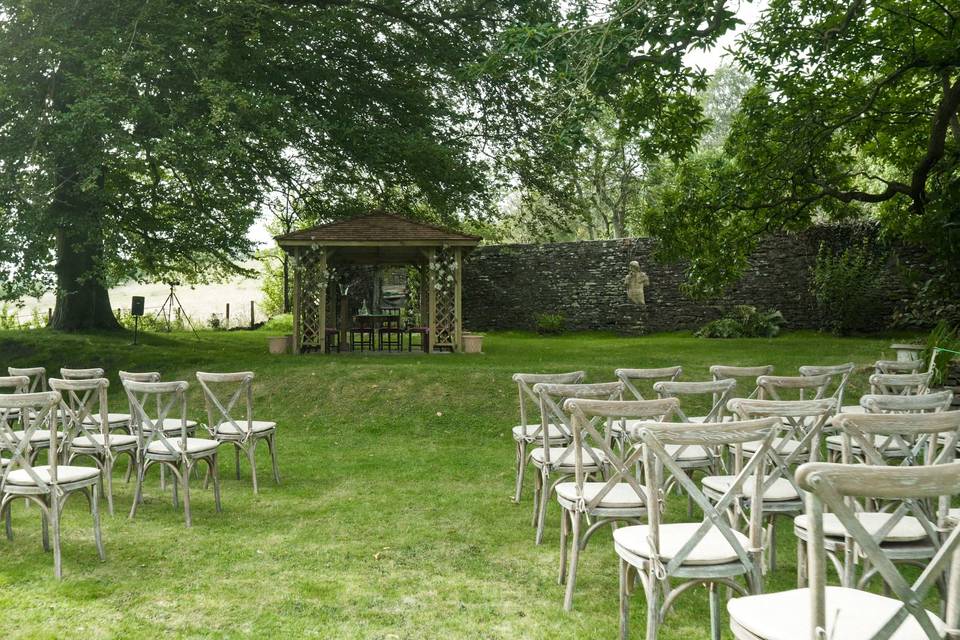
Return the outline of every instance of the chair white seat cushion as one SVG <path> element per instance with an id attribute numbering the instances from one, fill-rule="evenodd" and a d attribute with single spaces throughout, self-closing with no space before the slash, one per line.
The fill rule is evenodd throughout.
<path id="1" fill-rule="evenodd" d="M 929 539 L 919 520 L 912 516 L 903 516 L 894 526 L 884 539 L 883 542 L 911 542 Z M 855 515 L 869 534 L 875 535 L 892 514 L 875 512 L 860 512 Z M 826 512 L 823 516 L 823 528 L 825 537 L 841 538 L 846 535 L 846 529 L 835 514 Z M 794 518 L 795 526 L 805 530 L 809 529 L 807 515 L 799 515 Z"/>
<path id="2" fill-rule="evenodd" d="M 208 452 L 216 449 L 220 443 L 215 440 L 196 438 L 187 438 L 187 447 L 186 452 L 192 454 Z M 156 441 L 148 445 L 147 452 L 153 454 L 162 454 L 173 455 L 167 447 L 165 443 L 161 441 Z M 168 438 L 167 441 L 178 455 L 182 450 L 182 443 L 180 438 Z"/>
<path id="3" fill-rule="evenodd" d="M 50 430 L 37 429 L 32 432 L 30 439 L 30 443 L 48 443 L 50 438 Z M 16 441 L 20 441 L 24 436 L 24 431 L 13 431 L 13 437 Z M 62 432 L 58 432 L 58 440 L 62 439 L 64 434 Z"/>
<path id="4" fill-rule="evenodd" d="M 91 434 L 91 436 L 81 436 L 73 439 L 72 446 L 76 448 L 84 448 L 93 449 L 104 445 L 105 439 L 102 434 Z M 125 435 L 110 435 L 109 440 L 110 446 L 120 447 L 134 445 L 137 443 L 137 436 Z"/>
<path id="5" fill-rule="evenodd" d="M 95 467 L 57 465 L 57 484 L 66 484 L 99 477 L 100 470 Z M 10 472 L 7 477 L 7 482 L 14 485 L 31 486 L 36 484 L 34 480 L 28 473 L 26 469 L 20 468 Z M 50 483 L 50 467 L 46 465 L 32 467 L 37 475 L 46 483 Z"/>
<path id="6" fill-rule="evenodd" d="M 790 455 L 800 447 L 800 443 L 797 440 L 780 438 L 773 438 L 771 445 L 772 449 L 782 456 Z M 762 446 L 762 441 L 749 441 L 742 444 L 743 451 L 750 453 L 755 453 Z"/>
<path id="7" fill-rule="evenodd" d="M 669 444 L 664 446 L 665 451 L 678 461 L 703 460 L 709 460 L 710 456 L 704 447 L 697 445 L 688 445 L 680 452 L 682 445 L 677 445 Z M 676 454 L 680 451 L 679 455 Z"/>
<path id="8" fill-rule="evenodd" d="M 107 413 L 107 419 L 108 425 L 116 425 L 129 423 L 131 416 L 127 413 Z M 95 414 L 86 417 L 83 422 L 86 424 L 99 424 L 100 420 L 99 414 Z"/>
<path id="9" fill-rule="evenodd" d="M 613 486 L 610 491 L 605 494 L 597 508 L 644 508 L 646 503 L 643 499 L 630 484 L 622 482 Z M 576 482 L 564 482 L 557 485 L 556 491 L 559 501 L 574 502 L 579 499 Z M 583 498 L 588 502 L 595 498 L 606 483 L 602 482 L 585 482 L 583 488 Z"/>
<path id="10" fill-rule="evenodd" d="M 161 422 L 164 433 L 180 432 L 181 428 L 181 420 L 177 418 L 166 418 Z M 154 421 L 152 426 L 144 423 L 143 428 L 144 432 L 148 432 L 152 431 L 159 421 Z M 194 429 L 197 425 L 196 421 L 187 419 L 186 422 L 186 428 L 189 430 Z"/>
<path id="11" fill-rule="evenodd" d="M 227 422 L 218 425 L 215 431 L 217 434 L 228 435 L 241 435 L 247 431 L 248 424 L 252 427 L 252 434 L 260 433 L 269 431 L 276 428 L 276 423 L 268 421 L 258 421 L 254 420 L 251 424 L 244 420 L 238 420 L 237 422 L 241 430 L 238 430 L 234 424 Z"/>
<path id="12" fill-rule="evenodd" d="M 554 424 L 549 424 L 547 433 L 550 440 L 563 441 L 571 439 L 568 434 Z M 530 424 L 526 426 L 526 439 L 533 439 L 542 440 L 542 436 L 539 432 L 541 428 L 541 424 L 538 423 L 534 424 Z M 524 439 L 524 425 L 518 425 L 512 428 L 513 439 L 519 441 Z"/>
<path id="13" fill-rule="evenodd" d="M 569 447 L 551 447 L 549 450 L 550 464 L 556 466 L 561 458 Z M 571 450 L 562 460 L 558 466 L 564 468 L 574 469 L 575 465 L 575 452 Z M 545 460 L 545 452 L 543 448 L 536 448 L 531 453 L 531 458 L 535 464 L 544 464 Z M 598 467 L 593 458 L 585 449 L 582 458 L 584 466 L 591 467 Z M 605 456 L 601 449 L 595 448 L 593 450 L 596 459 L 603 461 Z"/>
<path id="14" fill-rule="evenodd" d="M 799 500 L 800 496 L 792 484 L 786 478 L 778 477 L 767 490 L 763 492 L 762 500 L 776 502 Z M 721 494 L 726 492 L 733 484 L 736 476 L 729 475 L 706 476 L 702 480 L 703 486 Z M 754 491 L 755 475 L 747 478 L 741 486 L 739 494 L 748 497 L 752 496 Z"/>
<path id="15" fill-rule="evenodd" d="M 728 602 L 726 607 L 733 622 L 762 640 L 809 640 L 811 636 L 811 595 L 808 588 L 787 591 L 734 598 Z M 901 607 L 900 600 L 856 589 L 828 585 L 825 591 L 826 599 L 826 628 L 832 632 L 831 637 L 844 640 L 870 640 Z M 892 634 L 891 640 L 926 640 L 927 636 L 914 618 L 909 615 L 897 631 Z M 945 634 L 945 623 L 932 613 L 930 618 L 942 638 Z"/>
<path id="16" fill-rule="evenodd" d="M 732 546 L 715 527 L 711 527 L 689 554 L 682 564 L 687 565 L 707 565 L 724 564 L 737 561 L 738 557 Z M 671 560 L 699 528 L 701 523 L 660 524 L 660 558 L 665 562 Z M 649 558 L 651 553 L 648 541 L 649 525 L 636 525 L 616 529 L 613 533 L 615 544 L 634 555 Z M 750 548 L 749 538 L 734 530 L 733 534 L 745 550 Z"/>
<path id="17" fill-rule="evenodd" d="M 882 455 L 890 457 L 903 457 L 904 453 L 898 441 L 886 435 L 872 434 L 872 440 L 874 445 Z M 842 450 L 843 440 L 843 436 L 838 434 L 826 436 L 825 439 L 828 449 L 838 451 Z M 861 448 L 857 440 L 851 438 L 850 442 L 852 450 L 859 451 Z M 908 451 L 911 444 L 907 443 Z"/>

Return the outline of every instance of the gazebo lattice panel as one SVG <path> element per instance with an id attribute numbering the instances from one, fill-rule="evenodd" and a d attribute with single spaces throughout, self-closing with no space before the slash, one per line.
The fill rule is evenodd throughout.
<path id="1" fill-rule="evenodd" d="M 435 266 L 434 270 L 435 302 L 435 332 L 433 343 L 434 348 L 456 350 L 457 346 L 456 271 L 458 265 L 454 252 L 448 248 L 437 249 L 434 260 Z"/>
<path id="2" fill-rule="evenodd" d="M 301 252 L 298 263 L 300 282 L 299 301 L 300 305 L 299 322 L 300 351 L 324 351 L 325 325 L 324 319 L 326 291 L 328 276 L 326 266 L 326 256 L 324 250 L 308 249 Z"/>

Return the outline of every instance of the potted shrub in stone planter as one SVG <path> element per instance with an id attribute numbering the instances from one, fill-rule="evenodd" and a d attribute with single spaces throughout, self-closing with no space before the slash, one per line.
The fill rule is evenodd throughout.
<path id="1" fill-rule="evenodd" d="M 482 353 L 483 334 L 465 333 L 462 335 L 463 345 L 463 349 L 465 353 Z"/>
<path id="2" fill-rule="evenodd" d="M 270 354 L 284 354 L 289 352 L 292 344 L 292 335 L 285 335 L 283 336 L 278 336 L 268 337 L 268 349 Z"/>

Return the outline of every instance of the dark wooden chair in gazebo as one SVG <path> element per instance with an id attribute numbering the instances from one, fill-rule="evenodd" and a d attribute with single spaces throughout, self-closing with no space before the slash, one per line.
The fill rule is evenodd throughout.
<path id="1" fill-rule="evenodd" d="M 281 235 L 275 238 L 279 246 L 289 255 L 294 266 L 293 300 L 294 314 L 293 340 L 295 353 L 315 352 L 328 354 L 332 340 L 337 340 L 337 351 L 355 343 L 358 349 L 373 349 L 376 337 L 385 348 L 401 350 L 406 336 L 408 350 L 413 350 L 412 339 L 418 336 L 424 352 L 461 351 L 463 334 L 461 295 L 463 257 L 479 244 L 481 238 L 387 213 L 378 212 L 368 215 L 339 221 Z M 423 320 L 420 326 L 405 329 L 397 322 L 384 323 L 370 328 L 371 334 L 349 335 L 349 322 L 341 322 L 334 338 L 326 325 L 330 275 L 330 270 L 353 265 L 414 266 L 420 269 L 423 280 L 420 315 Z"/>

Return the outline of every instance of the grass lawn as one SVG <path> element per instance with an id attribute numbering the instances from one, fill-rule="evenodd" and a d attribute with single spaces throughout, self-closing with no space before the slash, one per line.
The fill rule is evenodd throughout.
<path id="1" fill-rule="evenodd" d="M 617 567 L 609 530 L 597 533 L 582 556 L 574 613 L 562 612 L 562 588 L 557 584 L 559 509 L 552 503 L 543 546 L 533 546 L 529 476 L 522 505 L 512 504 L 514 446 L 508 432 L 518 419 L 512 373 L 586 369 L 589 381 L 611 381 L 614 368 L 684 365 L 684 380 L 706 379 L 709 364 L 775 364 L 777 373 L 794 374 L 799 365 L 855 362 L 865 367 L 889 352 L 890 337 L 840 339 L 813 333 L 792 333 L 770 340 L 700 340 L 683 333 L 626 338 L 603 334 L 580 334 L 549 338 L 517 333 L 488 334 L 482 355 L 269 356 L 264 332 L 146 335 L 139 347 L 128 346 L 131 336 L 75 335 L 40 332 L 0 332 L 0 367 L 45 365 L 52 376 L 62 367 L 102 366 L 110 373 L 112 410 L 125 411 L 116 371 L 160 370 L 165 378 L 190 380 L 189 415 L 200 420 L 203 406 L 193 372 L 254 369 L 256 415 L 279 422 L 278 445 L 283 484 L 272 483 L 265 445 L 259 449 L 261 493 L 254 497 L 245 463 L 240 481 L 234 478 L 232 452 L 221 449 L 224 513 L 215 514 L 211 491 L 192 490 L 194 526 L 189 530 L 159 487 L 159 471 L 149 472 L 144 503 L 134 522 L 127 519 L 134 486 L 122 483 L 123 461 L 115 483 L 117 514 L 103 519 L 107 563 L 98 562 L 84 500 L 70 500 L 63 525 L 64 581 L 54 580 L 51 555 L 41 551 L 39 510 L 14 505 L 14 542 L 0 541 L 0 606 L 10 614 L 3 623 L 6 636 L 27 638 L 236 637 L 300 638 L 613 638 L 617 632 Z M 706 593 L 701 588 L 684 595 L 663 628 L 663 640 L 707 637 L 709 627 Z M 778 571 L 766 582 L 767 591 L 795 586 L 795 543 L 790 526 L 782 522 Z M 631 601 L 632 638 L 643 637 L 644 609 L 641 590 Z M 667 522 L 685 514 L 685 500 L 675 496 Z M 855 399 L 866 385 L 866 373 L 859 371 L 850 394 Z"/>

